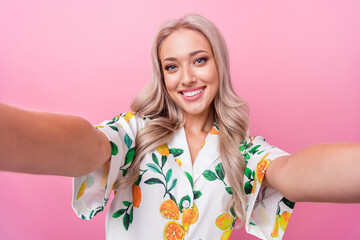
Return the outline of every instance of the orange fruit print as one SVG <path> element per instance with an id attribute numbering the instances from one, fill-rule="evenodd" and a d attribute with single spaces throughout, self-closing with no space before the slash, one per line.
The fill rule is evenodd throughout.
<path id="1" fill-rule="evenodd" d="M 213 135 L 219 135 L 219 133 L 218 129 L 214 126 L 213 126 L 210 131 L 210 134 Z"/>
<path id="2" fill-rule="evenodd" d="M 161 204 L 160 209 L 160 213 L 164 218 L 174 220 L 178 220 L 180 217 L 180 213 L 179 209 L 177 205 L 173 200 L 169 199 L 168 199 Z"/>
<path id="3" fill-rule="evenodd" d="M 139 186 L 134 184 L 133 183 L 132 188 L 133 202 L 133 206 L 137 208 L 139 207 L 141 200 L 141 190 Z"/>
<path id="4" fill-rule="evenodd" d="M 189 208 L 183 211 L 182 216 L 182 225 L 186 232 L 188 232 L 189 226 L 190 225 L 195 224 L 198 219 L 199 215 L 198 209 L 197 208 L 195 204 L 194 203 L 193 208 Z"/>
<path id="5" fill-rule="evenodd" d="M 162 144 L 164 145 L 159 145 L 161 146 L 157 147 L 157 151 L 163 156 L 168 156 L 170 152 L 169 153 L 169 149 L 167 145 L 166 144 Z"/>
<path id="6" fill-rule="evenodd" d="M 270 160 L 266 159 L 265 158 L 266 156 L 270 154 L 265 154 L 267 155 L 264 155 L 257 165 L 256 174 L 257 179 L 260 184 L 261 184 L 264 178 L 266 170 L 269 164 L 270 164 Z"/>
<path id="7" fill-rule="evenodd" d="M 171 221 L 167 223 L 164 228 L 164 236 L 163 234 L 164 240 L 183 240 L 185 236 L 185 231 L 181 225 L 176 222 L 172 221 Z"/>
<path id="8" fill-rule="evenodd" d="M 224 213 L 217 218 L 215 223 L 217 227 L 221 229 L 221 230 L 225 230 L 231 228 L 233 223 L 234 219 L 232 215 L 228 213 Z"/>

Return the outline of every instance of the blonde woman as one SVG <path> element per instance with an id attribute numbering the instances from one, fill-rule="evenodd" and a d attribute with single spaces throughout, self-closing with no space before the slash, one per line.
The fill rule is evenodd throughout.
<path id="1" fill-rule="evenodd" d="M 107 213 L 106 239 L 228 239 L 238 218 L 248 232 L 262 239 L 281 239 L 296 201 L 360 202 L 360 191 L 354 191 L 352 186 L 342 184 L 341 178 L 359 185 L 360 143 L 325 144 L 309 147 L 291 155 L 265 142 L 264 138 L 248 136 L 247 104 L 233 92 L 229 71 L 228 53 L 223 37 L 213 24 L 201 16 L 192 14 L 164 24 L 154 38 L 152 50 L 153 76 L 148 86 L 137 97 L 132 104 L 133 113 L 123 113 L 94 127 L 84 119 L 72 116 L 27 111 L 0 104 L 1 123 L 0 150 L 0 169 L 9 171 L 70 176 L 74 177 L 73 207 L 78 216 L 84 219 L 90 219 L 103 210 L 109 200 L 111 192 L 116 191 Z M 343 173 L 336 170 L 341 166 Z M 337 178 L 332 177 L 336 171 Z"/>

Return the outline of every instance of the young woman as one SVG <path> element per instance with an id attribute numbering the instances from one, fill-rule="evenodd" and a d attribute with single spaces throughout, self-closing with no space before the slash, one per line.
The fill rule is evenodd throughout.
<path id="1" fill-rule="evenodd" d="M 262 137 L 248 137 L 247 104 L 235 94 L 231 85 L 227 47 L 222 36 L 212 23 L 199 15 L 188 15 L 180 19 L 165 23 L 155 37 L 152 50 L 153 76 L 148 86 L 134 101 L 131 107 L 135 113 L 123 113 L 93 128 L 86 120 L 73 116 L 31 112 L 0 104 L 1 123 L 0 150 L 0 170 L 71 176 L 76 177 L 74 181 L 73 208 L 82 219 L 90 219 L 103 210 L 113 190 L 115 194 L 108 212 L 106 232 L 107 239 L 216 239 L 228 239 L 237 218 L 244 224 L 248 232 L 263 239 L 281 239 L 296 201 L 356 202 L 360 202 L 360 191 L 354 191 L 352 185 L 343 185 L 341 179 L 360 185 L 360 179 L 357 174 L 359 167 L 360 143 L 314 145 L 291 155 L 266 143 Z M 340 164 L 344 172 L 338 171 Z"/>

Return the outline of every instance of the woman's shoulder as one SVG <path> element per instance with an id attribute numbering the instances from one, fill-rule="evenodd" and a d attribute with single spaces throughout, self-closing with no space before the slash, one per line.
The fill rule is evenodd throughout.
<path id="1" fill-rule="evenodd" d="M 128 134 L 128 135 L 133 137 L 134 139 L 138 131 L 144 128 L 144 127 L 149 120 L 148 118 L 138 116 L 136 113 L 130 112 L 124 112 L 114 116 L 111 120 L 106 120 L 95 126 L 95 127 L 103 132 L 109 137 L 111 137 L 108 135 L 118 135 L 116 134 L 124 135 Z"/>
<path id="2" fill-rule="evenodd" d="M 106 120 L 101 123 L 101 124 L 94 126 L 97 128 L 101 128 L 105 126 L 103 125 L 121 125 L 122 127 L 128 125 L 135 125 L 133 124 L 140 125 L 138 124 L 143 125 L 151 119 L 148 118 L 139 116 L 135 113 L 131 112 L 124 112 L 114 116 L 111 120 Z"/>

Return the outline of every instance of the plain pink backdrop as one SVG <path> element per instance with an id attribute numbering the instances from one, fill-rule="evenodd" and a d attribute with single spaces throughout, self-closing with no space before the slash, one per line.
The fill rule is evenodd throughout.
<path id="1" fill-rule="evenodd" d="M 150 47 L 153 35 L 162 22 L 168 19 L 180 17 L 187 13 L 199 13 L 211 19 L 219 28 L 226 38 L 230 53 L 232 76 L 237 93 L 249 102 L 251 109 L 251 134 L 264 136 L 271 143 L 291 153 L 311 144 L 342 141 L 360 141 L 360 3 L 356 1 L 245 1 L 119 1 L 40 1 L 0 0 L 0 101 L 30 109 L 80 115 L 95 124 L 128 110 L 129 103 L 150 78 Z M 104 239 L 104 212 L 90 222 L 78 219 L 71 209 L 72 179 L 67 177 L 38 176 L 0 172 L 0 238 L 12 240 L 19 239 Z M 360 205 L 297 203 L 284 239 L 356 239 L 360 234 Z M 235 231 L 231 239 L 256 239 L 240 230 Z M 353 183 L 344 181 L 344 185 Z"/>

